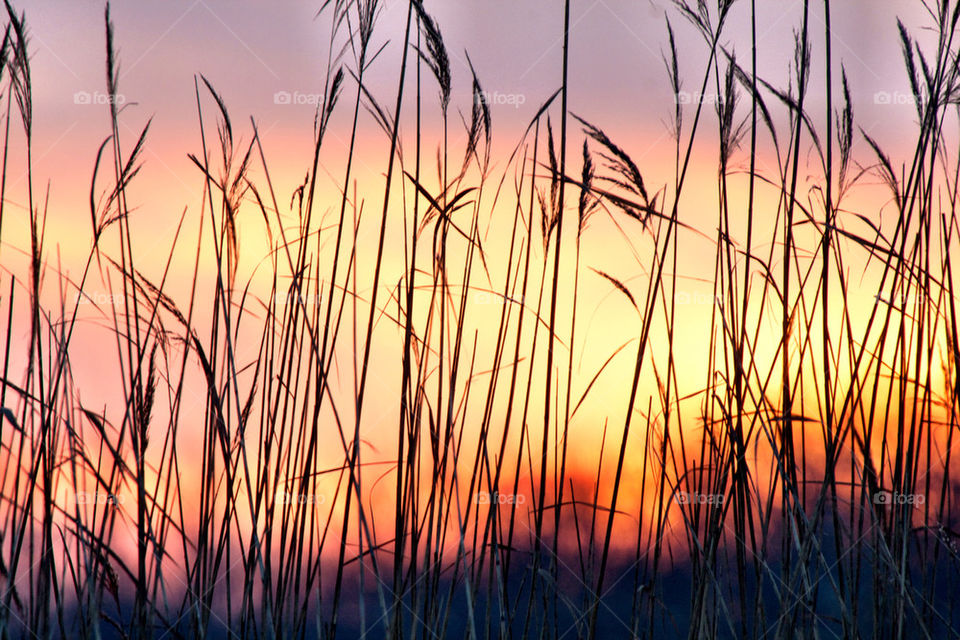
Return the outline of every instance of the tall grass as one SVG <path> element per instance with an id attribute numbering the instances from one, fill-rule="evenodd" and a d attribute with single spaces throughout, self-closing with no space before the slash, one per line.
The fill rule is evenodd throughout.
<path id="1" fill-rule="evenodd" d="M 0 637 L 298 637 L 739 638 L 960 636 L 955 580 L 960 554 L 952 448 L 960 414 L 959 346 L 950 249 L 956 245 L 958 191 L 956 33 L 960 3 L 925 4 L 934 38 L 917 41 L 902 23 L 897 26 L 916 109 L 913 150 L 899 163 L 854 118 L 855 85 L 834 56 L 830 1 L 801 3 L 792 65 L 783 79 L 758 76 L 757 3 L 678 1 L 667 16 L 664 61 L 672 93 L 673 180 L 654 190 L 643 166 L 589 114 L 568 113 L 578 35 L 569 27 L 578 3 L 559 2 L 557 91 L 543 96 L 511 154 L 492 158 L 494 122 L 482 75 L 469 59 L 471 96 L 461 136 L 451 133 L 455 77 L 441 25 L 421 0 L 406 1 L 401 55 L 389 60 L 378 41 L 381 0 L 326 0 L 328 55 L 306 177 L 289 202 L 278 193 L 255 119 L 241 128 L 210 78 L 194 78 L 199 139 L 186 142 L 202 194 L 200 211 L 184 211 L 163 264 L 148 263 L 137 251 L 137 184 L 150 121 L 132 139 L 118 100 L 117 44 L 108 5 L 104 16 L 110 128 L 95 155 L 90 190 L 90 244 L 78 280 L 70 277 L 44 239 L 50 211 L 34 191 L 31 57 L 26 17 L 9 4 L 0 60 L 6 98 L 0 229 L 4 360 L 0 382 Z M 80 328 L 98 286 L 119 303 L 101 306 L 115 378 L 94 382 L 117 400 L 98 410 L 84 399 L 86 381 L 73 376 Z M 691 241 L 712 247 L 711 304 L 697 309 L 710 346 L 697 363 L 688 361 L 682 259 Z M 629 339 L 613 346 L 589 332 L 587 294 L 600 287 L 618 297 Z M 715 228 L 691 223 L 690 167 L 708 152 L 716 154 Z M 631 273 L 600 268 L 586 248 L 593 220 L 632 252 L 639 268 Z M 369 117 L 385 135 L 382 182 L 358 184 L 359 135 Z M 693 88 L 718 99 L 683 105 L 677 30 L 707 54 Z M 331 198 L 319 170 L 330 128 L 342 123 L 349 129 L 339 192 Z M 246 268 L 238 229 L 254 226 L 267 237 L 266 278 Z M 7 156 L 24 157 L 27 211 L 7 212 Z M 750 20 L 749 65 L 743 67 L 727 34 L 732 20 Z M 25 215 L 29 247 L 10 246 L 8 220 Z M 883 209 L 854 210 L 856 190 L 883 192 Z M 371 85 L 372 66 L 393 67 L 395 88 Z M 588 344 L 608 349 L 594 371 L 580 365 Z M 587 409 L 598 396 L 603 420 L 585 426 Z M 825 111 L 813 114 L 811 92 L 823 89 Z M 170 284 L 184 273 L 193 279 L 187 295 Z M 628 380 L 609 381 L 620 365 Z M 823 51 L 812 43 L 822 26 Z"/>

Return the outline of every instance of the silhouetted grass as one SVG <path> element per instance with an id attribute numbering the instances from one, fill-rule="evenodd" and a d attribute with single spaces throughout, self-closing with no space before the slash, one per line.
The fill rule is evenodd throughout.
<path id="1" fill-rule="evenodd" d="M 184 211 L 164 263 L 147 263 L 134 249 L 138 215 L 131 203 L 150 123 L 128 140 L 119 101 L 115 35 L 107 6 L 105 28 L 110 130 L 96 153 L 90 190 L 91 241 L 79 280 L 68 277 L 44 239 L 49 212 L 34 191 L 30 52 L 26 20 L 9 3 L 0 63 L 6 98 L 2 193 L 6 193 L 8 150 L 24 144 L 29 247 L 1 247 L 6 277 L 0 427 L 0 637 L 357 637 L 936 638 L 960 636 L 955 580 L 960 562 L 952 447 L 960 413 L 959 345 L 950 250 L 956 245 L 958 192 L 956 32 L 960 3 L 927 6 L 937 46 L 923 48 L 900 23 L 904 63 L 916 100 L 915 147 L 902 165 L 855 123 L 854 85 L 833 58 L 830 0 L 803 3 L 789 76 L 770 80 L 757 76 L 757 13 L 752 0 L 748 68 L 725 41 L 734 2 L 678 2 L 669 15 L 699 35 L 708 57 L 695 86 L 718 100 L 684 106 L 675 24 L 667 19 L 666 72 L 677 105 L 665 109 L 674 135 L 673 181 L 654 190 L 639 162 L 597 122 L 570 113 L 571 2 L 563 1 L 561 84 L 542 100 L 510 156 L 492 157 L 494 123 L 481 76 L 470 61 L 471 100 L 461 149 L 450 131 L 454 76 L 440 25 L 420 0 L 407 3 L 402 56 L 387 60 L 376 45 L 380 0 L 327 0 L 329 54 L 306 179 L 288 201 L 276 192 L 257 124 L 239 128 L 211 79 L 194 78 L 200 139 L 186 143 L 203 192 L 200 214 Z M 692 363 L 684 353 L 681 243 L 689 237 L 712 246 L 711 304 L 698 308 L 710 349 Z M 630 340 L 605 344 L 600 368 L 583 370 L 585 291 L 601 287 L 621 299 Z M 95 381 L 75 379 L 76 331 L 89 307 L 103 314 L 115 376 Z M 699 229 L 686 215 L 692 157 L 716 152 L 716 227 Z M 347 110 L 349 132 L 340 193 L 331 200 L 317 171 L 336 111 Z M 597 452 L 576 448 L 577 417 L 627 359 L 624 397 L 605 397 Z M 641 267 L 630 273 L 595 267 L 581 243 L 599 218 L 610 223 L 606 242 L 623 241 Z M 356 167 L 361 120 L 370 117 L 385 135 L 382 183 L 357 185 Z M 893 219 L 847 205 L 853 187 L 878 176 Z M 265 236 L 271 251 L 249 274 L 237 230 L 250 224 Z M 367 80 L 372 64 L 394 65 L 397 83 L 387 102 Z M 814 65 L 824 65 L 825 113 L 809 112 Z M 84 387 L 92 384 L 117 400 L 99 410 L 84 401 Z M 877 275 L 876 297 L 858 311 L 865 281 L 855 271 Z M 99 306 L 87 289 L 105 286 L 112 304 Z M 0 241 L 11 214 L 0 196 Z M 823 27 L 824 50 L 813 50 L 811 31 Z M 188 296 L 170 283 L 191 276 Z M 693 377 L 706 375 L 695 393 L 685 391 Z M 702 141 L 715 124 L 717 146 Z"/>

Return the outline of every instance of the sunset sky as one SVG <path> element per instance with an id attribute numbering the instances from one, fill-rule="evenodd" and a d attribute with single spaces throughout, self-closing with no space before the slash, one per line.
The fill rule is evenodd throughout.
<path id="1" fill-rule="evenodd" d="M 322 91 L 329 27 L 326 15 L 315 18 L 320 1 L 200 0 L 147 3 L 120 0 L 112 5 L 120 63 L 120 93 L 129 107 L 123 115 L 127 138 L 134 138 L 149 117 L 154 117 L 139 204 L 156 216 L 197 204 L 189 196 L 199 176 L 185 154 L 199 150 L 193 76 L 203 74 L 225 98 L 236 128 L 249 140 L 249 116 L 255 117 L 284 193 L 300 182 L 309 157 L 314 100 Z M 652 173 L 672 147 L 665 125 L 673 101 L 661 56 L 666 44 L 665 14 L 676 29 L 686 92 L 693 93 L 707 51 L 691 26 L 664 0 L 586 0 L 572 3 L 571 30 L 570 110 L 602 127 Z M 63 212 L 87 196 L 90 167 L 98 145 L 108 132 L 108 112 L 105 106 L 103 2 L 95 1 L 31 0 L 25 8 L 32 39 L 38 178 L 52 178 L 51 211 Z M 425 3 L 437 20 L 452 56 L 454 107 L 469 116 L 470 84 L 465 52 L 471 56 L 485 90 L 501 98 L 492 100 L 496 141 L 509 150 L 541 102 L 559 86 L 562 13 L 554 3 L 501 0 L 462 0 Z M 897 130 L 883 125 L 887 121 L 911 122 L 911 106 L 901 99 L 909 94 L 893 17 L 898 15 L 912 28 L 926 16 L 906 13 L 900 2 L 884 2 L 843 2 L 834 7 L 835 57 L 850 75 L 858 123 L 888 144 L 897 142 Z M 792 31 L 799 22 L 800 2 L 759 3 L 759 73 L 776 81 L 786 77 Z M 371 87 L 383 98 L 392 94 L 398 69 L 397 42 L 403 34 L 404 2 L 388 0 L 381 11 L 375 41 L 389 44 L 372 69 Z M 748 2 L 735 5 L 725 37 L 743 65 L 749 67 Z M 809 111 L 822 117 L 822 60 L 815 59 Z M 337 159 L 347 137 L 342 128 L 332 135 L 325 159 Z M 821 4 L 812 4 L 811 37 L 815 44 L 822 40 Z M 361 121 L 361 135 L 383 141 L 370 118 Z M 890 92 L 894 105 L 874 104 L 875 92 Z M 275 104 L 276 92 L 289 92 L 295 105 Z M 346 96 L 355 92 L 355 83 L 347 82 Z"/>
<path id="2" fill-rule="evenodd" d="M 282 209 L 310 166 L 314 109 L 322 94 L 330 28 L 328 14 L 316 15 L 321 2 L 195 0 L 154 3 L 122 1 L 111 4 L 120 63 L 121 143 L 127 154 L 148 118 L 153 118 L 143 158 L 145 164 L 129 193 L 135 212 L 139 263 L 158 276 L 185 208 L 191 237 L 200 203 L 202 176 L 186 155 L 201 152 L 194 81 L 202 73 L 225 99 L 241 148 L 251 140 L 250 116 L 256 120 Z M 655 190 L 673 181 L 674 144 L 668 126 L 674 103 L 662 57 L 666 47 L 666 15 L 677 33 L 683 91 L 680 96 L 689 129 L 707 51 L 701 38 L 670 2 L 647 0 L 589 0 L 572 2 L 571 31 L 570 111 L 601 127 L 634 158 Z M 109 132 L 109 112 L 106 103 L 103 3 L 34 0 L 25 8 L 32 41 L 35 118 L 35 198 L 45 194 L 49 179 L 48 258 L 53 263 L 56 245 L 66 271 L 76 274 L 89 247 L 89 186 L 96 149 Z M 426 6 L 440 25 L 452 63 L 451 146 L 461 149 L 472 96 L 467 53 L 493 106 L 494 172 L 506 171 L 505 161 L 539 106 L 560 84 L 562 14 L 557 3 L 504 0 L 427 1 Z M 842 2 L 833 8 L 835 66 L 844 65 L 850 78 L 856 123 L 891 149 L 910 138 L 916 115 L 910 102 L 895 24 L 897 14 L 912 28 L 925 23 L 920 12 L 902 14 L 897 2 Z M 690 278 L 683 291 L 695 301 L 710 299 L 710 286 L 695 279 L 712 277 L 713 251 L 707 237 L 716 223 L 716 132 L 713 124 L 700 130 L 680 218 L 707 233 L 682 235 L 680 276 Z M 610 336 L 630 335 L 635 316 L 612 289 L 593 282 L 582 290 L 583 331 L 600 337 L 601 348 L 578 352 L 584 371 L 594 371 L 620 342 Z M 784 90 L 802 3 L 762 3 L 758 8 L 758 73 Z M 390 0 L 383 4 L 374 35 L 375 48 L 387 44 L 368 76 L 369 90 L 392 110 L 406 3 Z M 370 209 L 377 210 L 387 149 L 384 133 L 362 112 L 355 177 Z M 585 240 L 585 263 L 615 273 L 628 284 L 642 280 L 649 265 L 638 264 L 626 246 L 613 241 L 616 231 L 602 220 Z M 339 109 L 319 159 L 327 190 L 317 206 L 323 212 L 336 204 L 349 135 L 349 108 Z M 732 11 L 723 42 L 749 68 L 749 2 L 739 2 Z M 240 222 L 241 253 L 249 262 L 246 275 L 268 254 L 256 212 Z M 677 326 L 690 333 L 676 348 L 691 357 L 707 347 L 703 313 L 681 314 Z M 823 58 L 815 57 L 807 108 L 820 128 L 824 125 Z M 182 302 L 192 281 L 181 277 L 193 267 L 190 244 L 175 256 L 168 290 Z M 440 115 L 435 101 L 426 101 L 427 159 L 439 141 Z M 4 243 L 26 247 L 24 217 L 8 217 Z M 822 4 L 812 3 L 811 39 L 818 56 L 822 50 Z M 26 201 L 25 174 L 12 182 L 7 201 L 21 208 Z M 582 135 L 571 119 L 570 163 L 579 171 Z M 209 140 L 213 138 L 215 106 L 200 83 Z M 402 136 L 412 145 L 412 100 L 407 100 Z M 762 144 L 757 165 L 772 174 L 770 144 Z M 351 103 L 357 86 L 348 76 L 342 104 Z M 382 372 L 386 389 L 392 389 L 393 373 L 374 366 L 374 380 Z M 619 377 L 629 378 L 629 357 L 613 367 Z M 691 390 L 702 387 L 701 373 L 680 382 Z M 716 90 L 709 87 L 703 98 L 711 117 Z M 623 385 L 608 389 L 609 397 L 622 404 Z M 109 186 L 112 172 L 105 162 L 99 184 Z M 425 74 L 425 93 L 432 98 L 437 85 Z M 868 148 L 858 136 L 854 146 L 868 162 Z M 400 247 L 388 244 L 388 259 L 398 259 Z M 111 367 L 95 358 L 77 366 Z M 746 152 L 734 156 L 734 165 L 746 166 Z M 99 347 L 81 342 L 76 347 L 95 354 Z M 342 60 L 349 69 L 356 66 L 349 50 Z M 779 124 L 784 125 L 782 105 L 774 105 Z M 868 187 L 865 199 L 882 206 Z"/>
<path id="3" fill-rule="evenodd" d="M 343 575 L 351 608 L 373 593 L 366 563 L 382 556 L 396 586 L 430 576 L 428 591 L 410 598 L 429 617 L 486 607 L 484 617 L 529 587 L 529 608 L 541 607 L 538 588 L 563 596 L 577 622 L 599 605 L 607 562 L 631 576 L 616 595 L 655 610 L 671 579 L 692 577 L 696 614 L 718 627 L 716 600 L 739 586 L 739 616 L 779 615 L 763 599 L 775 591 L 784 609 L 818 608 L 830 582 L 843 607 L 866 600 L 856 581 L 905 593 L 909 568 L 893 584 L 877 577 L 896 559 L 960 557 L 946 534 L 955 524 L 950 468 L 957 414 L 958 327 L 949 247 L 957 239 L 958 37 L 941 47 L 923 3 L 894 0 L 735 0 L 714 53 L 682 8 L 708 7 L 713 28 L 721 0 L 373 0 L 323 7 L 326 0 L 118 0 L 111 4 L 119 117 L 111 117 L 103 0 L 16 0 L 28 31 L 29 83 L 18 60 L 0 66 L 0 120 L 9 124 L 0 225 L 0 344 L 6 344 L 0 426 L 0 578 L 7 581 L 5 554 L 22 563 L 8 584 L 33 589 L 29 622 L 49 617 L 48 578 L 83 556 L 70 605 L 92 601 L 85 579 L 105 582 L 111 560 L 92 544 L 110 546 L 137 595 L 108 604 L 121 618 L 170 585 L 180 615 L 211 605 L 255 618 L 337 614 Z M 939 101 L 911 94 L 897 23 L 912 37 L 918 69 L 937 64 Z M 887 490 L 940 499 L 938 510 L 886 512 L 873 499 Z M 809 6 L 810 76 L 799 119 L 795 46 Z M 428 14 L 438 24 L 453 76 L 449 110 L 440 108 L 435 39 Z M 357 20 L 364 7 L 378 6 L 367 67 L 358 83 Z M 315 118 L 334 70 L 345 70 L 339 101 L 318 145 Z M 471 137 L 474 71 L 491 112 L 493 128 Z M 137 175 L 120 189 L 117 174 L 149 121 Z M 669 29 L 675 34 L 681 88 L 676 94 L 668 77 Z M 17 99 L 32 87 L 32 144 L 28 145 Z M 721 498 L 703 511 L 675 499 L 689 490 Z M 531 505 L 507 512 L 492 496 L 506 488 Z M 257 589 L 278 594 L 281 609 L 256 611 Z M 243 197 L 224 204 L 222 174 L 242 186 Z M 563 70 L 564 7 L 570 9 L 568 72 Z M 95 176 L 97 153 L 117 125 L 119 156 L 107 144 Z M 466 590 L 442 602 L 449 571 Z M 731 121 L 722 118 L 721 93 L 737 96 Z M 909 588 L 936 591 L 936 568 Z M 232 124 L 232 161 L 224 143 L 222 108 Z M 91 487 L 128 503 L 85 501 Z M 293 489 L 316 502 L 275 502 Z M 560 618 L 544 596 L 543 625 Z M 388 132 L 399 105 L 396 155 Z M 851 117 L 846 125 L 843 77 L 849 82 Z M 751 53 L 761 85 L 750 96 Z M 557 557 L 539 563 L 549 540 Z M 362 607 L 347 624 L 366 625 Z"/>

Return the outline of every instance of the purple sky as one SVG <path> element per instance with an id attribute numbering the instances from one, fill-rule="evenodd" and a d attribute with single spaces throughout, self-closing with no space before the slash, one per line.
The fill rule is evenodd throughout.
<path id="1" fill-rule="evenodd" d="M 183 149 L 196 135 L 193 75 L 202 72 L 221 91 L 238 123 L 254 114 L 267 135 L 309 135 L 311 105 L 274 105 L 275 92 L 314 94 L 320 90 L 327 51 L 328 22 L 313 17 L 321 1 L 175 0 L 167 2 L 118 1 L 112 4 L 121 62 L 121 91 L 127 101 L 139 103 L 126 114 L 131 127 L 153 114 L 156 118 L 152 145 L 179 140 Z M 669 15 L 677 32 L 687 90 L 692 92 L 705 62 L 705 45 L 671 4 L 662 0 L 576 0 L 572 3 L 571 110 L 622 135 L 656 135 L 670 111 L 672 100 L 660 56 L 665 42 L 664 14 Z M 470 82 L 463 51 L 468 51 L 488 92 L 504 96 L 494 115 L 500 130 L 516 130 L 559 83 L 562 1 L 472 0 L 426 1 L 441 26 L 453 64 L 455 104 L 466 110 Z M 26 11 L 32 37 L 38 148 L 58 156 L 84 148 L 93 150 L 106 129 L 106 110 L 73 103 L 76 92 L 87 92 L 94 103 L 104 90 L 103 3 L 98 1 L 33 0 L 16 5 Z M 874 109 L 872 98 L 877 91 L 904 91 L 906 86 L 896 34 L 895 16 L 904 3 L 873 0 L 834 2 L 835 58 L 846 65 L 856 96 L 858 119 L 865 128 L 888 111 Z M 785 70 L 792 54 L 791 34 L 799 23 L 800 2 L 759 2 L 760 73 L 779 86 L 785 85 Z M 371 84 L 383 97 L 392 93 L 405 11 L 401 0 L 386 0 L 379 20 L 376 40 L 393 42 L 372 69 Z M 748 2 L 741 0 L 732 11 L 725 41 L 748 63 Z M 815 45 L 822 37 L 822 3 L 814 2 L 811 23 Z M 913 15 L 902 15 L 909 26 L 922 23 L 912 3 Z M 811 105 L 823 104 L 815 81 Z M 813 60 L 818 75 L 824 61 Z"/>
<path id="2" fill-rule="evenodd" d="M 257 120 L 281 201 L 302 181 L 311 156 L 314 104 L 322 88 L 328 53 L 329 16 L 314 17 L 322 1 L 174 0 L 167 2 L 120 0 L 112 5 L 120 63 L 120 92 L 126 105 L 121 118 L 124 149 L 129 150 L 148 118 L 154 118 L 133 197 L 143 223 L 158 220 L 168 239 L 182 210 L 198 211 L 200 176 L 186 154 L 201 153 L 194 90 L 194 74 L 203 73 L 224 97 L 240 139 L 251 140 L 250 116 Z M 707 47 L 673 4 L 660 0 L 573 0 L 571 23 L 570 110 L 603 128 L 630 153 L 655 185 L 671 179 L 673 146 L 666 124 L 675 106 L 660 53 L 666 48 L 665 16 L 669 16 L 677 35 L 685 93 L 696 94 L 707 58 Z M 51 226 L 67 225 L 61 240 L 79 237 L 84 250 L 89 237 L 87 199 L 95 151 L 110 129 L 105 97 L 103 3 L 98 0 L 31 0 L 16 6 L 25 11 L 32 40 L 35 117 L 35 186 L 50 184 Z M 426 0 L 426 9 L 436 17 L 449 50 L 453 69 L 452 134 L 462 137 L 459 112 L 469 117 L 470 81 L 465 52 L 469 52 L 486 91 L 493 96 L 494 161 L 502 163 L 542 101 L 559 86 L 563 3 L 559 0 Z M 916 118 L 907 91 L 895 20 L 904 3 L 881 0 L 833 2 L 835 78 L 839 87 L 839 65 L 844 64 L 850 78 L 857 124 L 890 149 L 909 140 Z M 785 89 L 802 2 L 758 2 L 759 72 L 774 85 Z M 392 109 L 406 5 L 402 0 L 385 0 L 375 31 L 376 46 L 389 43 L 369 71 L 368 87 Z M 336 184 L 349 132 L 349 105 L 357 87 L 348 80 L 340 110 L 321 158 L 321 167 Z M 807 107 L 819 129 L 824 125 L 822 2 L 812 2 L 813 77 Z M 362 117 L 358 175 L 379 176 L 385 156 L 383 135 L 369 117 Z M 749 67 L 749 1 L 739 0 L 729 16 L 724 43 Z M 715 124 L 704 127 L 697 148 L 715 162 Z M 926 19 L 911 3 L 912 14 L 900 14 L 915 35 Z M 7 198 L 16 205 L 25 203 L 22 177 L 13 181 Z M 434 101 L 425 110 L 426 127 L 436 132 L 440 114 Z M 569 150 L 577 167 L 582 136 L 575 131 Z M 859 139 L 854 145 L 864 163 L 873 162 L 865 143 Z M 427 76 L 424 87 L 432 99 L 436 85 Z M 204 109 L 212 119 L 214 104 L 204 95 Z M 348 52 L 346 66 L 356 66 Z"/>

